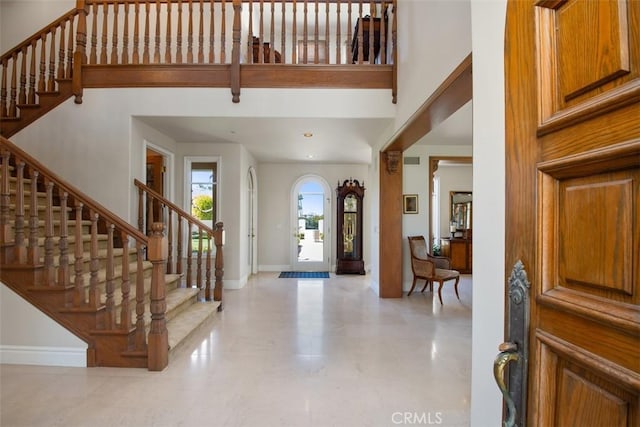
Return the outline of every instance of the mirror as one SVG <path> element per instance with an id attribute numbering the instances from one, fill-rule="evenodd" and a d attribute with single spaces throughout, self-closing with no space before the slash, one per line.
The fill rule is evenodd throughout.
<path id="1" fill-rule="evenodd" d="M 452 234 L 458 231 L 463 231 L 470 230 L 472 226 L 472 192 L 458 192 L 452 191 L 450 194 L 450 230 Z"/>

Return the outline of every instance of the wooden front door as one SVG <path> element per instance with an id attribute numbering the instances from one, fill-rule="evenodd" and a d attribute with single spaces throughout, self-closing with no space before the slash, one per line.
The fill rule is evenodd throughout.
<path id="1" fill-rule="evenodd" d="M 516 414 L 516 425 L 547 426 L 639 426 L 640 418 L 640 0 L 590 1 L 583 0 L 553 1 L 515 0 L 508 2 L 505 53 L 506 109 L 506 255 L 507 277 L 518 260 L 522 261 L 531 285 L 526 421 Z"/>

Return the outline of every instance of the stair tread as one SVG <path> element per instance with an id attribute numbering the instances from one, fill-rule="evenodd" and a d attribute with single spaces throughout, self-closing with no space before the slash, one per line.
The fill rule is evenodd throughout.
<path id="1" fill-rule="evenodd" d="M 199 302 L 195 303 L 187 310 L 181 313 L 169 322 L 167 324 L 170 351 L 174 351 L 201 325 L 211 316 L 217 312 L 220 302 Z"/>

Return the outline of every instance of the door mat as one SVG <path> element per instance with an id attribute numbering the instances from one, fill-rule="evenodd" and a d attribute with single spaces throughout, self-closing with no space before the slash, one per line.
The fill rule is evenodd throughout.
<path id="1" fill-rule="evenodd" d="M 310 278 L 314 279 L 319 278 L 330 278 L 329 273 L 327 272 L 298 272 L 289 271 L 285 272 L 281 272 L 278 278 Z"/>

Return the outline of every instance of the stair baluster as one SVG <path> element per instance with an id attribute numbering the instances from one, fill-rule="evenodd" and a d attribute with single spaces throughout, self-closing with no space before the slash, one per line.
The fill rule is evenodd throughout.
<path id="1" fill-rule="evenodd" d="M 29 221 L 29 244 L 27 262 L 31 265 L 37 265 L 40 261 L 39 256 L 38 233 L 39 228 L 38 205 L 38 180 L 39 172 L 31 168 L 30 174 L 31 184 L 30 204 Z"/>
<path id="2" fill-rule="evenodd" d="M 177 34 L 176 45 L 177 43 L 176 52 L 176 63 L 180 64 L 183 62 L 182 59 L 182 7 L 181 0 L 178 0 L 178 5 L 177 9 L 178 13 Z M 165 58 L 165 63 L 171 63 L 171 48 L 172 50 L 171 41 L 171 3 L 167 3 L 167 28 Z"/>
<path id="3" fill-rule="evenodd" d="M 55 286 L 54 252 L 54 245 L 53 206 L 53 193 L 54 183 L 45 178 L 46 198 L 45 221 L 44 263 L 43 286 Z"/>
<path id="4" fill-rule="evenodd" d="M 26 74 L 27 66 L 27 50 L 26 46 L 22 48 L 21 53 L 20 81 L 20 86 L 18 96 L 18 105 L 22 105 L 26 103 L 27 99 L 27 91 L 26 87 L 27 83 L 27 78 Z"/>
<path id="5" fill-rule="evenodd" d="M 123 44 L 121 64 L 129 64 L 129 54 L 128 50 L 129 42 L 129 7 L 130 7 L 129 3 L 125 3 L 124 7 L 124 11 L 125 15 L 124 17 Z"/>
<path id="6" fill-rule="evenodd" d="M 144 319 L 145 306 L 144 301 L 144 284 L 143 269 L 144 249 L 142 244 L 137 240 L 136 245 L 137 258 L 136 285 L 136 318 L 135 341 L 135 349 L 138 351 L 147 351 L 147 346 Z"/>
<path id="7" fill-rule="evenodd" d="M 138 0 L 135 0 L 134 5 L 134 30 L 133 43 L 132 64 L 139 64 L 139 36 L 140 38 L 139 31 L 139 5 Z"/>
<path id="8" fill-rule="evenodd" d="M 53 27 L 51 31 L 50 43 L 49 64 L 49 70 L 46 88 L 48 92 L 55 92 L 55 79 L 56 73 L 55 69 L 56 51 L 55 47 L 56 33 L 57 27 Z"/>
<path id="9" fill-rule="evenodd" d="M 207 234 L 207 248 L 205 278 L 205 293 L 204 291 L 206 301 L 211 301 L 213 296 L 211 290 L 211 268 L 212 250 L 213 241 L 212 237 Z"/>
<path id="10" fill-rule="evenodd" d="M 187 63 L 192 64 L 193 62 L 193 7 L 192 0 L 188 0 L 188 27 L 187 50 Z"/>
<path id="11" fill-rule="evenodd" d="M 143 62 L 143 64 L 149 64 L 150 56 L 150 20 L 149 16 L 150 12 L 150 8 L 149 1 L 145 0 L 145 18 L 144 39 Z"/>
<path id="12" fill-rule="evenodd" d="M 91 227 L 90 256 L 90 271 L 89 294 L 89 307 L 96 309 L 100 306 L 100 296 L 98 286 L 98 273 L 99 269 L 98 248 L 98 222 L 99 216 L 95 211 L 90 211 Z M 80 219 L 80 223 L 82 223 L 81 218 Z"/>
<path id="13" fill-rule="evenodd" d="M 117 65 L 119 63 L 118 60 L 118 22 L 119 6 L 117 3 L 113 5 L 114 14 L 113 19 L 112 41 L 111 60 L 111 64 Z"/>
<path id="14" fill-rule="evenodd" d="M 59 42 L 58 57 L 57 79 L 61 79 L 65 78 L 65 43 L 66 21 L 62 21 L 61 24 L 60 40 Z"/>
<path id="15" fill-rule="evenodd" d="M 107 224 L 107 244 L 106 267 L 105 300 L 105 328 L 108 330 L 116 330 L 116 319 L 114 295 L 114 240 L 114 224 Z M 123 245 L 122 252 L 122 266 L 128 265 L 128 256 L 127 247 Z M 125 278 L 123 273 L 122 279 L 124 288 L 124 282 Z M 122 310 L 125 309 L 123 305 Z"/>
<path id="16" fill-rule="evenodd" d="M 72 77 L 73 63 L 74 49 L 74 35 L 73 33 L 74 29 L 73 25 L 74 21 L 73 17 L 70 17 L 68 22 L 69 24 L 68 37 L 66 51 L 66 58 L 67 62 L 63 79 L 71 79 Z"/>
<path id="17" fill-rule="evenodd" d="M 177 228 L 178 232 L 177 241 L 177 255 L 176 274 L 182 274 L 183 272 L 182 264 L 183 254 L 183 234 L 182 217 L 178 216 L 177 221 Z"/>
<path id="18" fill-rule="evenodd" d="M 122 299 L 120 315 L 120 326 L 122 330 L 129 330 L 131 327 L 130 293 L 129 257 L 129 239 L 126 232 L 122 231 L 121 235 L 123 252 L 123 260 L 121 264 L 121 271 L 122 281 L 121 285 L 122 295 Z"/>
<path id="19" fill-rule="evenodd" d="M 9 182 L 9 168 L 10 152 L 7 150 L 2 150 L 2 164 L 0 186 L 0 247 L 10 242 L 11 238 L 10 239 L 11 228 L 9 220 L 10 191 Z"/>
<path id="20" fill-rule="evenodd" d="M 15 234 L 14 257 L 13 262 L 20 265 L 25 263 L 27 258 L 24 231 L 24 172 L 25 164 L 23 160 L 18 160 L 16 168 L 17 173 L 16 194 L 15 201 L 16 207 L 15 212 Z"/>
<path id="21" fill-rule="evenodd" d="M 10 97 L 8 110 L 7 117 L 17 117 L 17 84 L 16 80 L 17 76 L 17 53 L 12 54 L 12 73 L 11 80 Z"/>
<path id="22" fill-rule="evenodd" d="M 75 271 L 74 285 L 73 304 L 74 307 L 79 307 L 85 304 L 86 298 L 84 282 L 83 261 L 84 248 L 83 247 L 82 220 L 82 215 L 83 205 L 81 202 L 77 202 L 75 208 L 75 261 L 74 265 Z"/>
<path id="23" fill-rule="evenodd" d="M 193 245 L 192 223 L 187 221 L 187 263 L 186 282 L 186 286 L 190 288 L 193 284 L 192 279 L 192 267 Z"/>
<path id="24" fill-rule="evenodd" d="M 101 45 L 100 60 L 100 64 L 107 64 L 107 57 L 108 35 L 108 5 L 106 1 L 104 1 L 102 7 L 103 19 L 101 31 Z"/>
<path id="25" fill-rule="evenodd" d="M 172 274 L 174 269 L 173 268 L 173 211 L 170 209 L 168 209 L 168 218 L 167 222 L 168 226 L 167 228 L 168 230 L 167 235 L 168 243 L 167 266 L 167 274 Z"/>
<path id="26" fill-rule="evenodd" d="M 202 265 L 203 243 L 203 233 L 201 228 L 199 228 L 198 233 L 198 247 L 196 265 L 196 285 L 199 289 L 204 290 L 202 279 Z"/>
<path id="27" fill-rule="evenodd" d="M 40 43 L 40 49 L 39 72 L 38 87 L 37 91 L 41 93 L 46 91 L 46 47 L 47 33 L 43 33 Z"/>
<path id="28" fill-rule="evenodd" d="M 70 282 L 70 277 L 69 256 L 68 252 L 69 248 L 68 237 L 68 194 L 66 191 L 62 191 L 62 195 L 60 197 L 60 235 L 58 243 L 59 253 L 58 282 L 58 286 L 65 287 L 69 286 Z"/>
<path id="29" fill-rule="evenodd" d="M 97 27 L 98 7 L 98 3 L 93 3 L 92 22 L 91 43 L 91 47 L 89 57 L 89 64 L 97 64 Z"/>

